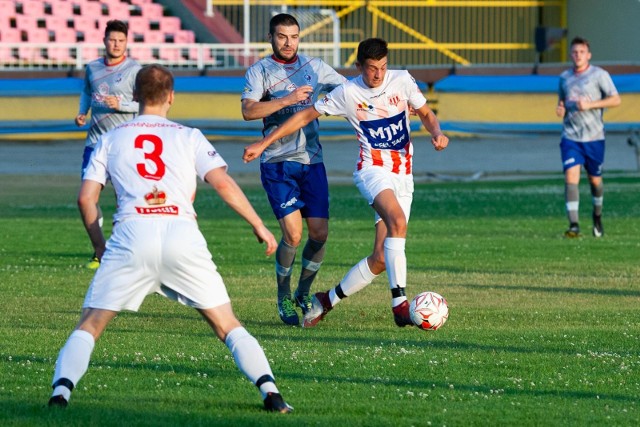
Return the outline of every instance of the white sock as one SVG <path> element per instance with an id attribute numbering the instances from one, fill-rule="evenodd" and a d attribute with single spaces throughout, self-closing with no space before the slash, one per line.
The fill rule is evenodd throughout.
<path id="1" fill-rule="evenodd" d="M 366 258 L 364 258 L 351 268 L 341 281 L 340 286 L 345 296 L 349 296 L 354 294 L 361 290 L 373 281 L 378 276 L 371 272 Z M 341 299 L 335 294 L 335 288 L 332 288 L 329 294 L 332 306 L 335 306 Z"/>
<path id="2" fill-rule="evenodd" d="M 387 237 L 384 242 L 385 263 L 390 289 L 398 288 L 406 288 L 406 281 L 407 273 L 405 249 L 406 238 L 395 238 Z M 407 300 L 406 296 L 392 298 L 392 308 Z"/>
<path id="3" fill-rule="evenodd" d="M 75 386 L 87 371 L 90 359 L 95 343 L 93 336 L 88 332 L 81 330 L 75 330 L 69 337 L 63 348 L 61 349 L 57 360 L 52 385 L 61 378 L 65 378 L 71 381 Z M 64 386 L 57 386 L 53 391 L 52 396 L 61 395 L 68 401 L 70 397 L 71 390 Z"/>
<path id="4" fill-rule="evenodd" d="M 265 354 L 258 342 L 244 327 L 237 327 L 228 333 L 225 342 L 232 354 L 236 364 L 242 373 L 254 384 L 262 377 L 266 375 L 273 377 L 271 369 Z M 260 387 L 260 391 L 264 400 L 268 392 L 279 393 L 275 383 L 270 381 L 263 383 Z"/>

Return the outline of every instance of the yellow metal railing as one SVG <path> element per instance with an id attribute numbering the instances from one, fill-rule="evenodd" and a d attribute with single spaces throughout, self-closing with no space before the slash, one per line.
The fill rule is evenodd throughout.
<path id="1" fill-rule="evenodd" d="M 390 63 L 398 65 L 411 66 L 491 63 L 496 64 L 533 63 L 536 59 L 534 35 L 536 26 L 566 27 L 567 0 L 528 1 L 523 0 L 305 0 L 235 0 L 210 0 L 213 12 L 221 14 L 242 36 L 247 34 L 246 27 L 251 28 L 250 39 L 246 43 L 265 43 L 269 18 L 275 13 L 286 12 L 296 16 L 301 22 L 302 43 L 330 43 L 339 45 L 341 65 L 347 67 L 353 64 L 358 43 L 365 37 L 382 37 L 390 43 Z M 566 43 L 562 42 L 559 47 L 543 54 L 542 60 L 548 62 L 560 62 L 565 58 Z M 320 10 L 333 10 L 334 16 L 316 14 L 315 19 L 303 22 L 301 18 Z M 339 21 L 340 40 L 331 40 L 332 28 L 336 17 Z M 248 16 L 244 8 L 246 3 L 250 6 Z"/>

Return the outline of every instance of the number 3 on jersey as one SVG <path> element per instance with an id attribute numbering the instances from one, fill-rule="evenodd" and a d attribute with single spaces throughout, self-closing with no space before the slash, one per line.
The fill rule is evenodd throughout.
<path id="1" fill-rule="evenodd" d="M 163 142 L 158 136 L 149 134 L 143 134 L 136 137 L 134 144 L 135 148 L 138 149 L 143 150 L 145 162 L 136 164 L 137 170 L 138 172 L 143 178 L 158 181 L 164 176 L 166 168 L 161 156 L 163 149 Z M 155 164 L 155 170 L 149 170 L 148 166 L 150 166 Z M 152 148 L 151 151 L 145 151 L 145 142 L 147 143 L 146 148 Z"/>

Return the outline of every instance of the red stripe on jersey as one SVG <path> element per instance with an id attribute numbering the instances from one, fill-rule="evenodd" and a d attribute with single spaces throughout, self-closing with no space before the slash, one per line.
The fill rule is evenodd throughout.
<path id="1" fill-rule="evenodd" d="M 399 151 L 391 151 L 391 158 L 393 163 L 392 166 L 392 173 L 397 174 L 398 174 L 400 170 L 400 166 L 402 162 L 401 155 Z"/>
<path id="2" fill-rule="evenodd" d="M 406 151 L 405 160 L 405 165 L 406 171 L 404 172 L 408 175 L 412 173 L 412 163 L 411 146 L 411 142 L 409 142 L 405 147 L 405 153 Z"/>
<path id="3" fill-rule="evenodd" d="M 376 149 L 371 149 L 372 163 L 373 166 L 383 166 L 382 154 L 380 150 Z"/>

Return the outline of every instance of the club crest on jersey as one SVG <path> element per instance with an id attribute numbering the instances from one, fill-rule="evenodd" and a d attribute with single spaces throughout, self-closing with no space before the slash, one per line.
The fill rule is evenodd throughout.
<path id="1" fill-rule="evenodd" d="M 307 73 L 305 73 L 304 78 L 307 84 L 310 85 L 311 85 L 312 81 L 312 77 Z"/>
<path id="2" fill-rule="evenodd" d="M 154 186 L 151 192 L 147 193 L 144 197 L 147 204 L 152 205 L 160 205 L 166 203 L 166 194 L 163 190 L 158 190 L 156 186 Z"/>
<path id="3" fill-rule="evenodd" d="M 400 101 L 400 97 L 398 95 L 394 95 L 389 98 L 389 104 L 393 106 L 397 106 Z"/>
<path id="4" fill-rule="evenodd" d="M 406 114 L 403 110 L 402 112 L 392 117 L 369 121 L 361 121 L 360 126 L 372 147 L 376 149 L 382 149 L 401 150 L 409 141 L 409 131 L 406 122 Z"/>
<path id="5" fill-rule="evenodd" d="M 218 155 L 217 151 L 213 150 L 209 151 L 207 153 L 209 157 L 216 157 Z"/>

